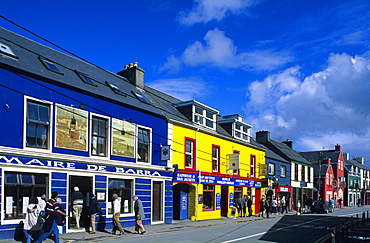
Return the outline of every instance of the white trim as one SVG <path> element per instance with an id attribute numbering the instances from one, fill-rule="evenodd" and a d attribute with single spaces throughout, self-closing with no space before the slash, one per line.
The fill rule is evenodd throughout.
<path id="1" fill-rule="evenodd" d="M 165 219 L 165 180 L 160 180 L 154 179 L 152 180 L 151 181 L 151 189 L 152 187 L 151 194 L 151 214 L 150 218 L 151 224 L 160 224 L 164 223 Z M 154 213 L 153 204 L 153 188 L 154 182 L 161 182 L 162 184 L 162 189 L 161 202 L 162 216 L 162 220 L 153 222 L 153 211 Z"/>

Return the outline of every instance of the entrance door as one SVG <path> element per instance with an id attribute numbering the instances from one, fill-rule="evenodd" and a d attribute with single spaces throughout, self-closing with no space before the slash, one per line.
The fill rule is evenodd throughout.
<path id="1" fill-rule="evenodd" d="M 257 215 L 260 211 L 260 203 L 259 203 L 261 199 L 261 190 L 260 188 L 256 188 L 255 193 L 254 206 L 255 204 L 255 212 Z"/>
<path id="2" fill-rule="evenodd" d="M 163 221 L 163 182 L 155 181 L 154 180 L 153 185 L 152 208 L 152 221 Z"/>
<path id="3" fill-rule="evenodd" d="M 90 225 L 90 221 L 88 217 L 87 217 L 90 195 L 93 190 L 92 185 L 93 181 L 93 177 L 74 176 L 70 176 L 69 179 L 69 193 L 68 197 L 71 201 L 71 197 L 75 187 L 78 187 L 80 192 L 83 194 L 84 198 L 84 202 L 80 220 L 80 227 L 87 229 Z M 68 228 L 71 229 L 76 229 L 77 226 L 75 217 L 70 217 L 68 223 Z M 69 203 L 71 203 L 69 209 L 70 216 L 71 215 L 73 215 L 73 209 L 72 202 Z"/>
<path id="4" fill-rule="evenodd" d="M 228 186 L 221 186 L 221 216 L 226 217 L 227 217 L 229 207 L 228 190 Z"/>

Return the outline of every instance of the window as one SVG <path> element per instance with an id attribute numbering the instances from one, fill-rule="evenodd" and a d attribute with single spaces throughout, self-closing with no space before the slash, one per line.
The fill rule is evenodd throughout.
<path id="1" fill-rule="evenodd" d="M 117 94 L 119 94 L 123 96 L 127 96 L 127 94 L 121 91 L 118 86 L 117 86 L 106 81 L 106 84 Z"/>
<path id="2" fill-rule="evenodd" d="M 273 163 L 269 163 L 268 166 L 268 175 L 275 175 L 275 164 Z"/>
<path id="3" fill-rule="evenodd" d="M 187 139 L 189 138 L 185 139 L 185 168 L 189 168 L 193 169 L 197 168 L 195 166 L 195 140 L 189 139 Z"/>
<path id="4" fill-rule="evenodd" d="M 311 168 L 309 167 L 307 167 L 308 171 L 307 175 L 308 179 L 307 177 L 307 182 L 311 182 Z"/>
<path id="5" fill-rule="evenodd" d="M 86 75 L 81 73 L 77 71 L 75 71 L 82 81 L 85 83 L 93 86 L 97 86 L 91 78 Z"/>
<path id="6" fill-rule="evenodd" d="M 248 126 L 244 123 L 239 122 L 234 124 L 234 137 L 238 139 L 243 139 L 241 140 L 249 141 L 249 130 L 250 126 Z"/>
<path id="7" fill-rule="evenodd" d="M 251 177 L 255 177 L 256 176 L 255 172 L 256 162 L 256 157 L 253 155 L 251 155 L 250 160 L 250 175 Z"/>
<path id="8" fill-rule="evenodd" d="M 121 205 L 121 213 L 125 214 L 132 213 L 133 213 L 132 206 L 132 198 L 131 198 L 133 194 L 133 181 L 128 179 L 109 179 L 108 182 L 108 194 L 109 198 L 107 199 L 111 200 L 113 194 L 117 194 L 119 198 L 117 199 L 120 201 Z M 113 205 L 111 205 L 110 209 L 108 206 L 108 214 L 112 214 L 113 209 Z"/>
<path id="9" fill-rule="evenodd" d="M 219 172 L 220 160 L 220 147 L 218 146 L 213 145 L 212 148 L 212 171 L 215 172 Z"/>
<path id="10" fill-rule="evenodd" d="M 108 121 L 107 119 L 95 116 L 93 116 L 92 119 L 92 130 L 91 149 L 91 153 L 92 155 L 101 156 L 107 156 L 107 149 L 108 139 L 107 135 Z"/>
<path id="11" fill-rule="evenodd" d="M 143 95 L 139 93 L 132 91 L 131 91 L 135 96 L 137 99 L 144 103 L 151 104 L 151 102 Z"/>
<path id="12" fill-rule="evenodd" d="M 40 103 L 28 100 L 27 103 L 27 119 L 26 124 L 27 122 L 26 129 L 26 146 L 28 147 L 48 149 L 49 145 L 50 121 L 50 109 L 49 105 L 47 105 Z"/>
<path id="13" fill-rule="evenodd" d="M 203 210 L 213 210 L 214 208 L 215 188 L 213 185 L 203 185 Z"/>
<path id="14" fill-rule="evenodd" d="M 305 170 L 306 166 L 301 165 L 301 181 L 305 181 Z"/>
<path id="15" fill-rule="evenodd" d="M 199 124 L 201 125 L 205 125 L 205 126 L 210 128 L 213 129 L 215 128 L 215 115 L 214 113 L 200 107 L 196 106 L 194 108 L 194 122 Z"/>
<path id="16" fill-rule="evenodd" d="M 148 163 L 150 160 L 150 145 L 151 141 L 150 134 L 151 133 L 149 129 L 140 128 L 139 126 L 138 131 L 138 147 L 137 145 L 138 151 L 138 161 L 140 162 L 144 162 Z"/>
<path id="17" fill-rule="evenodd" d="M 18 59 L 10 47 L 10 46 L 4 44 L 0 42 L 0 53 L 2 54 L 6 54 L 4 55 L 10 56 L 14 58 L 17 58 Z"/>
<path id="18" fill-rule="evenodd" d="M 298 181 L 299 180 L 298 175 L 298 164 L 294 164 L 294 170 L 295 168 L 294 175 L 294 180 Z"/>
<path id="19" fill-rule="evenodd" d="M 25 217 L 26 209 L 29 203 L 29 200 L 33 197 L 37 198 L 44 194 L 48 191 L 48 174 L 28 173 L 6 172 L 4 173 L 5 179 L 5 185 L 4 189 L 5 195 L 4 199 L 5 207 L 4 205 L 5 217 L 7 219 L 21 219 Z"/>
<path id="20" fill-rule="evenodd" d="M 282 165 L 280 167 L 281 172 L 280 176 L 285 178 L 286 176 L 286 166 Z"/>
<path id="21" fill-rule="evenodd" d="M 56 73 L 64 75 L 63 74 L 60 70 L 59 70 L 55 64 L 55 63 L 52 62 L 46 59 L 39 57 L 39 59 L 42 63 L 48 70 Z"/>

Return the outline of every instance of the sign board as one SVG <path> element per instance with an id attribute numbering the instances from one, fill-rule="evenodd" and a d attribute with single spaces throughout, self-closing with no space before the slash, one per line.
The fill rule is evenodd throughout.
<path id="1" fill-rule="evenodd" d="M 234 194 L 232 193 L 230 193 L 230 199 L 229 204 L 229 208 L 233 208 L 234 206 Z"/>
<path id="2" fill-rule="evenodd" d="M 170 160 L 170 145 L 162 145 L 161 148 L 161 159 L 162 161 L 169 160 Z"/>
<path id="3" fill-rule="evenodd" d="M 240 168 L 240 155 L 239 153 L 235 153 L 233 154 L 227 154 L 228 162 L 228 166 L 229 164 L 228 169 L 231 170 L 239 170 Z"/>
<path id="4" fill-rule="evenodd" d="M 220 193 L 216 193 L 216 210 L 222 209 L 221 208 L 221 194 Z"/>
<path id="5" fill-rule="evenodd" d="M 260 164 L 260 175 L 263 176 L 267 176 L 268 170 L 268 165 L 266 164 Z"/>

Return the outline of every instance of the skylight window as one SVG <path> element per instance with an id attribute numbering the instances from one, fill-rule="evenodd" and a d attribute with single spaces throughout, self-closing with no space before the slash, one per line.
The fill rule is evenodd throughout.
<path id="1" fill-rule="evenodd" d="M 43 65 L 50 71 L 55 72 L 59 74 L 63 74 L 62 75 L 64 74 L 57 68 L 56 64 L 55 64 L 52 62 L 48 60 L 41 58 L 39 58 Z"/>
<path id="2" fill-rule="evenodd" d="M 127 94 L 121 91 L 118 86 L 117 86 L 106 81 L 106 83 L 114 92 L 123 96 L 127 96 Z"/>
<path id="3" fill-rule="evenodd" d="M 136 98 L 142 102 L 149 104 L 150 104 L 150 101 L 145 97 L 143 95 L 133 91 L 132 92 L 135 96 Z"/>
<path id="4" fill-rule="evenodd" d="M 76 72 L 77 74 L 81 79 L 84 83 L 94 86 L 97 86 L 92 79 L 88 77 L 88 76 L 77 71 Z"/>
<path id="5" fill-rule="evenodd" d="M 0 53 L 9 56 L 16 58 L 17 58 L 17 57 L 9 46 L 0 42 Z"/>

